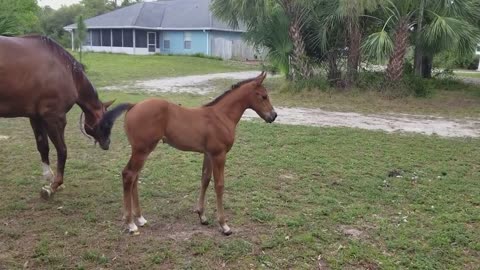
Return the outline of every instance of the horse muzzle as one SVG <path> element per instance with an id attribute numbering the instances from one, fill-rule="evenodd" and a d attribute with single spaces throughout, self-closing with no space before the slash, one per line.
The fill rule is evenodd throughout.
<path id="1" fill-rule="evenodd" d="M 108 138 L 106 141 L 102 142 L 98 142 L 101 148 L 101 149 L 105 150 L 109 150 L 110 141 Z"/>
<path id="2" fill-rule="evenodd" d="M 265 119 L 266 122 L 269 123 L 273 123 L 276 119 L 278 115 L 277 114 L 275 111 L 271 111 L 273 112 L 268 113 L 266 118 Z"/>

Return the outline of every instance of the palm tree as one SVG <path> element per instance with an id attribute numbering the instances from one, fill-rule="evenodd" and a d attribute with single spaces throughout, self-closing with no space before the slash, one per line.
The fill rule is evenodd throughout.
<path id="1" fill-rule="evenodd" d="M 420 54 L 429 54 L 432 56 L 442 50 L 455 47 L 457 51 L 462 54 L 473 51 L 480 38 L 480 31 L 470 23 L 468 17 L 472 18 L 479 18 L 478 1 L 474 0 L 437 1 L 432 3 L 428 2 L 413 0 L 390 0 L 383 6 L 384 24 L 380 31 L 372 34 L 367 38 L 363 45 L 363 51 L 369 56 L 378 60 L 389 59 L 386 74 L 386 78 L 391 81 L 397 81 L 401 79 L 403 75 L 406 52 L 411 43 L 410 38 L 412 32 L 416 27 L 418 31 L 416 41 L 418 46 L 425 51 Z M 468 12 L 466 11 L 473 8 L 475 11 Z M 462 14 L 467 17 L 462 18 L 459 14 Z M 418 18 L 422 18 L 420 25 Z"/>
<path id="2" fill-rule="evenodd" d="M 476 0 L 435 1 L 421 0 L 416 23 L 415 32 L 416 36 L 415 41 L 415 74 L 427 78 L 431 77 L 433 57 L 440 52 L 448 50 L 453 51 L 460 57 L 467 57 L 473 54 L 477 45 L 480 41 L 480 36 L 479 29 L 477 25 L 480 19 L 480 1 Z"/>
<path id="3" fill-rule="evenodd" d="M 290 57 L 289 71 L 292 79 L 308 78 L 312 74 L 305 48 L 305 41 L 303 35 L 303 30 L 309 15 L 309 11 L 304 4 L 304 2 L 299 0 L 213 0 L 211 8 L 215 16 L 227 22 L 233 27 L 237 27 L 241 24 L 246 26 L 251 38 L 256 37 L 260 41 L 265 40 L 274 33 L 280 34 L 274 39 L 278 41 L 282 39 L 282 32 L 272 30 L 277 29 L 285 25 L 271 25 L 271 29 L 263 27 L 272 21 L 279 20 L 279 16 L 283 16 L 287 19 L 288 23 L 287 31 L 290 43 L 284 41 L 277 43 L 277 47 L 272 47 L 273 43 L 266 46 L 270 51 L 271 56 L 286 53 L 286 49 L 290 48 L 289 43 L 291 44 L 291 49 L 288 53 Z M 253 42 L 259 45 L 266 45 L 259 42 Z M 275 49 L 279 47 L 279 51 L 271 51 Z M 263 34 L 265 38 L 260 37 Z"/>

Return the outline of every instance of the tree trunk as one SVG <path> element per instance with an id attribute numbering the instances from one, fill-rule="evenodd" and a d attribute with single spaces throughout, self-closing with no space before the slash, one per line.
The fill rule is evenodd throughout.
<path id="1" fill-rule="evenodd" d="M 292 73 L 292 79 L 295 80 L 301 79 L 310 78 L 312 74 L 308 61 L 306 54 L 305 45 L 302 34 L 301 30 L 302 30 L 301 12 L 301 8 L 296 5 L 293 0 L 282 0 L 283 7 L 286 13 L 290 20 L 289 32 L 289 36 L 293 44 L 293 49 L 291 57 Z"/>
<path id="2" fill-rule="evenodd" d="M 346 83 L 348 88 L 356 81 L 358 74 L 358 68 L 360 63 L 361 49 L 361 31 L 358 22 L 354 22 L 352 18 L 349 24 L 349 47 L 347 63 L 347 74 Z"/>
<path id="3" fill-rule="evenodd" d="M 387 67 L 386 76 L 387 80 L 395 82 L 400 80 L 403 76 L 404 70 L 404 64 L 406 52 L 408 45 L 409 34 L 408 21 L 404 19 L 400 21 L 395 31 L 394 44 L 394 50 L 391 56 Z"/>
<path id="4" fill-rule="evenodd" d="M 338 67 L 337 60 L 338 62 L 338 55 L 337 51 L 332 51 L 327 54 L 328 64 L 328 73 L 327 78 L 331 87 L 338 87 L 341 83 L 341 72 Z"/>
<path id="5" fill-rule="evenodd" d="M 422 62 L 421 76 L 424 78 L 432 78 L 433 60 L 433 55 L 429 54 L 425 54 L 423 57 Z"/>
<path id="6" fill-rule="evenodd" d="M 423 30 L 424 16 L 425 4 L 425 0 L 420 0 L 420 6 L 418 14 L 417 24 L 416 31 L 415 50 L 414 63 L 415 75 L 424 77 L 423 76 L 423 61 L 425 56 L 424 53 L 424 49 L 421 43 L 421 35 Z"/>

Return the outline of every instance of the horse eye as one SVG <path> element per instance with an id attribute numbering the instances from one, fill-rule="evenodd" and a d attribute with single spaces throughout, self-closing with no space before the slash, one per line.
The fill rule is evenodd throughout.
<path id="1" fill-rule="evenodd" d="M 268 98 L 268 96 L 262 96 L 263 100 L 267 100 Z"/>

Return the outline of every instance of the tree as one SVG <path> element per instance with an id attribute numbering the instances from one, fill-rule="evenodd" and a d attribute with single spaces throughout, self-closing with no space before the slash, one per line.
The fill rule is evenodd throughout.
<path id="1" fill-rule="evenodd" d="M 44 7 L 40 12 L 40 23 L 41 33 L 50 37 L 56 40 L 65 47 L 69 47 L 71 43 L 71 37 L 69 33 L 63 30 L 63 26 L 69 25 L 75 23 L 75 18 L 78 18 L 82 13 L 84 9 L 82 5 L 78 4 L 74 4 L 69 6 L 63 6 L 57 10 L 54 10 L 49 7 Z"/>
<path id="2" fill-rule="evenodd" d="M 417 39 L 413 44 L 422 49 L 421 55 L 433 57 L 436 53 L 449 48 L 455 48 L 461 54 L 472 52 L 480 39 L 480 30 L 469 22 L 469 20 L 478 19 L 480 15 L 479 2 L 474 0 L 436 1 L 396 0 L 390 0 L 383 6 L 384 24 L 380 31 L 372 34 L 368 37 L 363 46 L 365 53 L 377 59 L 389 58 L 386 74 L 386 78 L 391 81 L 399 81 L 403 75 L 406 52 L 411 43 L 410 38 L 413 29 L 417 28 Z M 420 28 L 418 18 L 424 18 Z"/>
<path id="3" fill-rule="evenodd" d="M 5 36 L 12 36 L 16 34 L 15 20 L 10 17 L 0 17 L 0 35 Z"/>
<path id="4" fill-rule="evenodd" d="M 10 0 L 0 0 L 0 18 L 7 18 L 13 24 L 15 29 L 13 29 L 15 34 L 23 34 L 31 32 L 36 32 L 38 23 L 38 18 L 37 14 L 39 9 L 39 7 L 36 0 L 18 0 L 14 1 Z"/>
<path id="5" fill-rule="evenodd" d="M 81 64 L 82 62 L 83 44 L 85 40 L 87 33 L 87 29 L 83 19 L 83 17 L 84 16 L 80 15 L 77 20 L 77 28 L 75 31 L 75 41 L 76 45 L 75 47 L 79 50 L 80 62 Z"/>
<path id="6" fill-rule="evenodd" d="M 241 24 L 245 25 L 248 31 L 256 32 L 258 36 L 262 21 L 271 21 L 273 16 L 283 16 L 288 19 L 289 25 L 287 31 L 292 47 L 290 54 L 290 62 L 289 66 L 290 78 L 295 79 L 307 78 L 311 76 L 311 70 L 305 48 L 305 42 L 303 34 L 304 27 L 308 18 L 309 11 L 304 1 L 298 0 L 214 0 L 211 7 L 214 14 L 234 27 L 238 27 Z M 269 35 L 270 29 L 264 29 L 264 35 Z M 282 48 L 288 48 L 285 43 L 283 43 Z M 273 53 L 269 55 L 277 54 Z"/>

